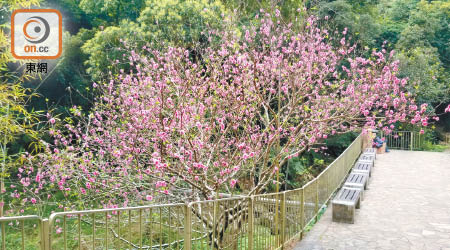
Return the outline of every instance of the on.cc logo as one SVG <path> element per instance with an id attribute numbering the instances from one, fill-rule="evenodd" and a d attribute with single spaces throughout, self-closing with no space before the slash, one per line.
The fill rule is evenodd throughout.
<path id="1" fill-rule="evenodd" d="M 13 56 L 18 59 L 54 59 L 59 57 L 62 52 L 62 17 L 59 11 L 54 9 L 21 9 L 14 11 L 11 17 L 11 51 Z"/>

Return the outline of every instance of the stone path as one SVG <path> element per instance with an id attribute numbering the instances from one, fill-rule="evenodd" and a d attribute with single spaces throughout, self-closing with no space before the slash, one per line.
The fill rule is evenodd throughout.
<path id="1" fill-rule="evenodd" d="M 378 155 L 372 177 L 361 208 L 356 211 L 355 224 L 334 223 L 331 219 L 331 207 L 329 207 L 318 223 L 313 228 L 293 249 L 298 250 L 362 250 L 366 249 L 395 250 L 423 249 L 430 250 L 450 249 L 450 153 L 399 151 L 392 150 L 389 154 Z"/>

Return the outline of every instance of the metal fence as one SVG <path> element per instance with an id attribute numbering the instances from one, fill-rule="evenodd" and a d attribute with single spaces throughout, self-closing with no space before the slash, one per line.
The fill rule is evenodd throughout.
<path id="1" fill-rule="evenodd" d="M 362 136 L 360 134 L 346 150 L 319 175 L 301 188 L 284 192 L 246 196 L 240 196 L 222 199 L 193 202 L 186 204 L 156 205 L 136 207 L 79 211 L 52 213 L 48 220 L 36 216 L 6 217 L 0 219 L 1 225 L 2 249 L 121 249 L 271 249 L 278 249 L 295 240 L 301 239 L 306 228 L 318 218 L 319 212 L 342 182 L 361 152 Z M 14 230 L 21 238 L 7 236 Z M 35 221 L 34 225 L 25 225 L 27 220 Z"/>
<path id="2" fill-rule="evenodd" d="M 445 134 L 444 137 L 444 143 L 448 145 L 450 145 L 450 134 Z"/>
<path id="3" fill-rule="evenodd" d="M 388 134 L 383 134 L 383 135 L 386 139 L 386 143 L 388 148 L 392 149 L 409 150 L 421 150 L 424 142 L 424 136 L 417 132 L 409 131 L 393 131 L 392 133 Z"/>

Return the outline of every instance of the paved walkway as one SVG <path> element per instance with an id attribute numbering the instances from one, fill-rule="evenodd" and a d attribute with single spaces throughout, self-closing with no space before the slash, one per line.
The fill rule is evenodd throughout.
<path id="1" fill-rule="evenodd" d="M 362 250 L 366 249 L 395 250 L 423 249 L 436 250 L 444 249 L 450 250 L 450 153 L 398 151 L 393 150 L 389 153 L 377 156 L 374 171 L 364 200 L 356 213 L 355 224 L 334 223 L 331 219 L 331 208 L 330 206 L 320 220 L 306 236 L 306 237 L 293 248 L 297 250 Z"/>

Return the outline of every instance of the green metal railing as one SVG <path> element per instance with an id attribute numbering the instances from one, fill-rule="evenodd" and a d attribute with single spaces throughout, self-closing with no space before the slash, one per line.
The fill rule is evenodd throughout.
<path id="1" fill-rule="evenodd" d="M 48 220 L 35 216 L 9 217 L 0 218 L 2 225 L 2 249 L 126 249 L 280 249 L 293 240 L 301 239 L 308 225 L 316 221 L 321 208 L 325 206 L 342 182 L 361 152 L 362 142 L 362 135 L 359 135 L 347 149 L 320 174 L 301 188 L 282 192 L 249 196 L 239 196 L 222 199 L 201 201 L 184 204 L 157 205 L 123 208 L 77 211 L 52 213 Z M 11 240 L 6 240 L 8 233 L 5 222 L 16 222 L 22 225 L 22 248 Z M 36 234 L 38 244 L 36 248 L 25 247 L 25 235 L 27 230 Z M 40 227 L 26 229 L 20 222 L 29 219 L 38 220 Z"/>
<path id="2" fill-rule="evenodd" d="M 1 229 L 1 249 L 5 250 L 8 249 L 20 249 L 24 250 L 33 249 L 46 249 L 43 239 L 47 237 L 49 233 L 44 230 L 45 226 L 43 221 L 40 216 L 32 215 L 28 215 L 26 216 L 0 217 Z M 39 239 L 39 241 L 35 241 L 29 242 L 29 239 Z M 15 236 L 12 238 L 6 238 L 11 235 Z"/>
<path id="3" fill-rule="evenodd" d="M 388 148 L 392 149 L 407 150 L 421 150 L 424 142 L 424 136 L 419 133 L 420 132 L 406 131 L 393 131 L 392 133 L 388 134 L 383 134 L 382 136 L 386 138 L 386 143 Z"/>

